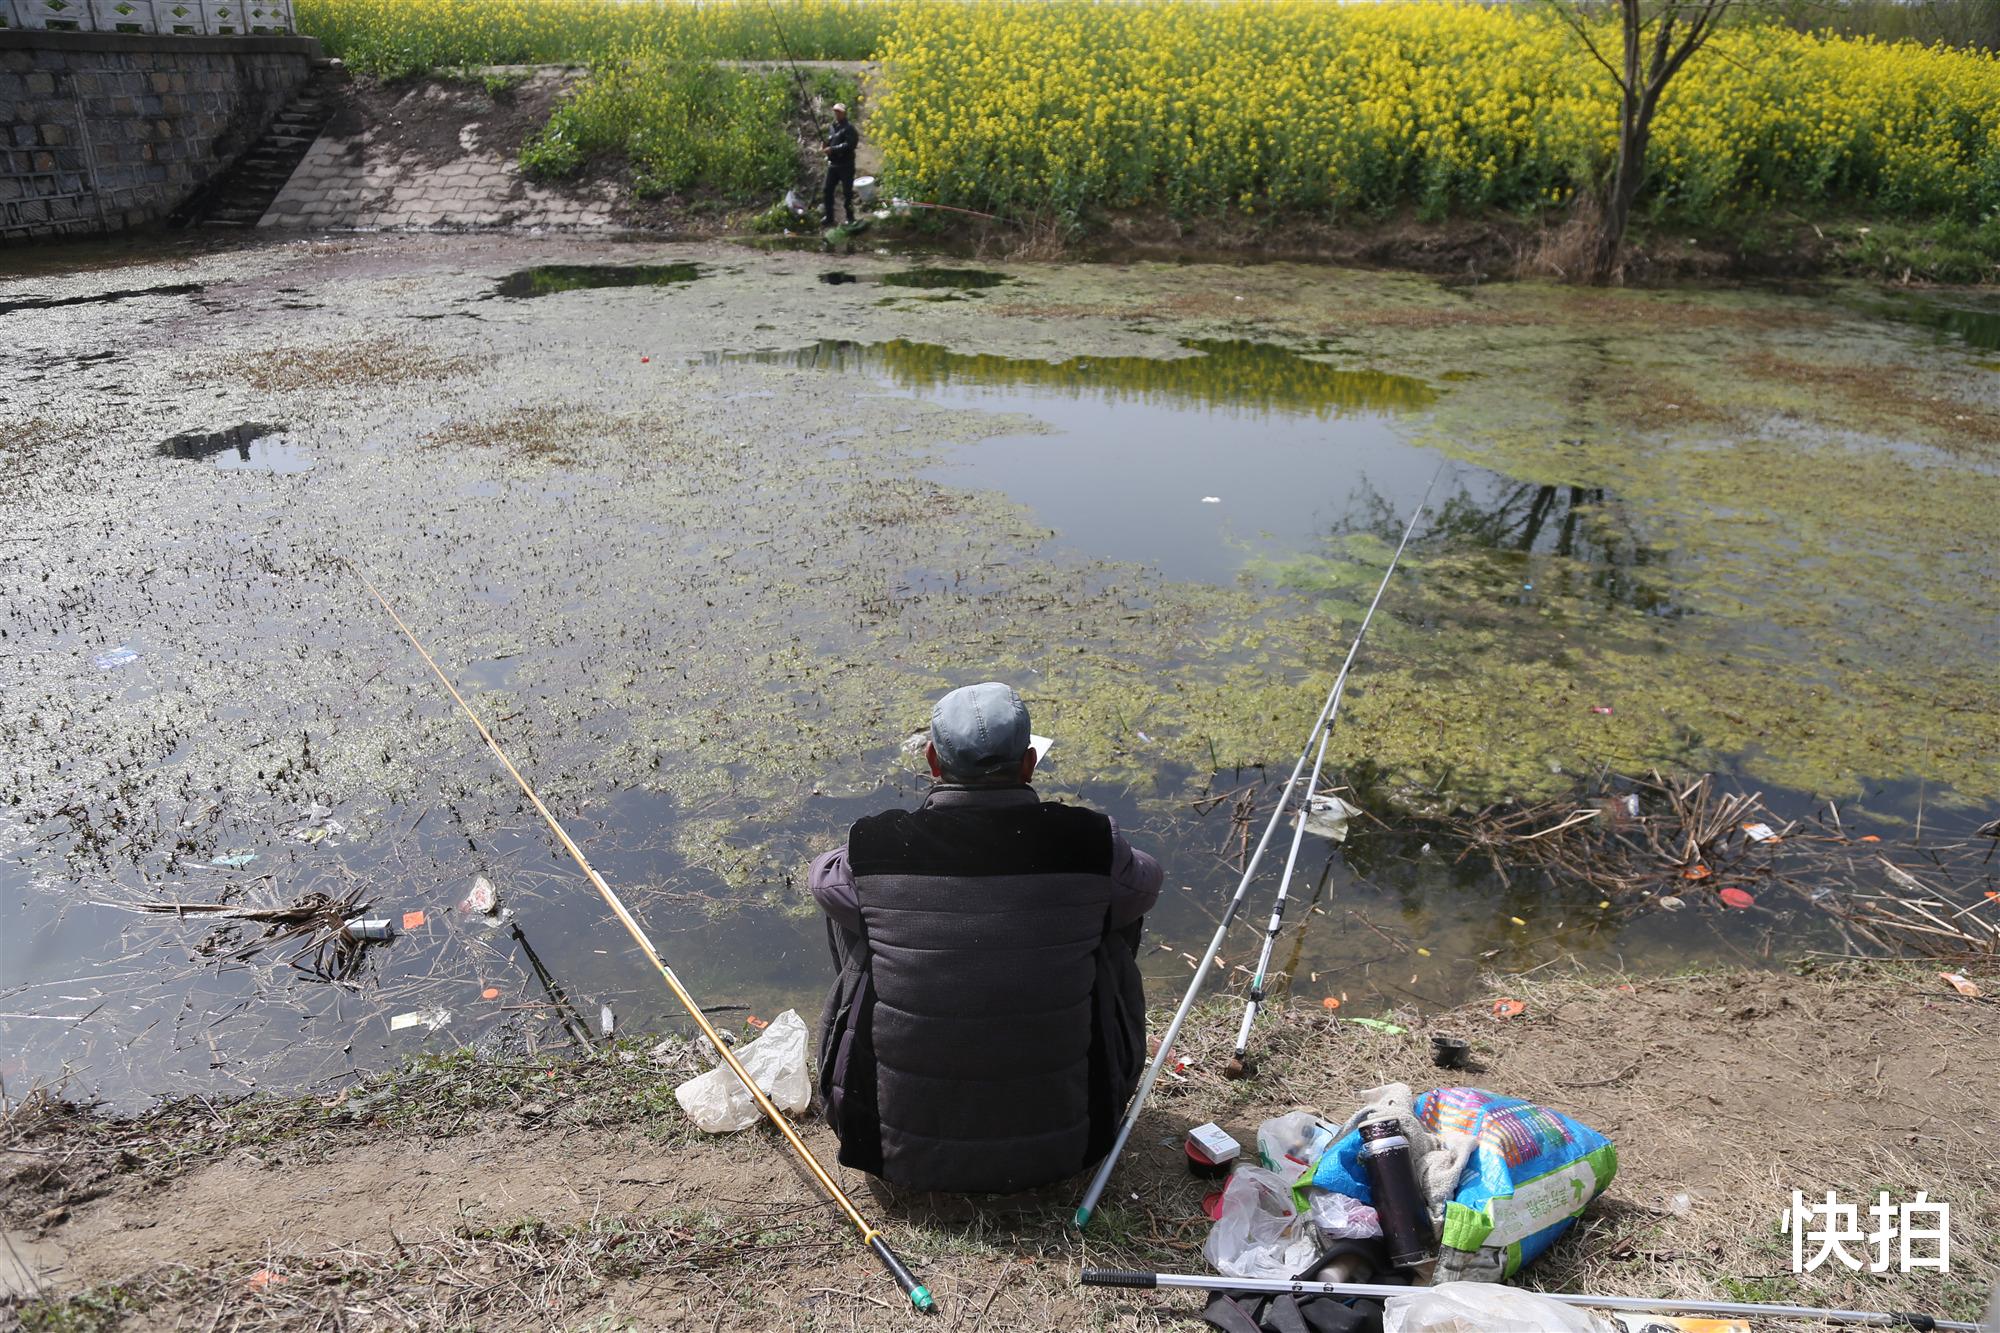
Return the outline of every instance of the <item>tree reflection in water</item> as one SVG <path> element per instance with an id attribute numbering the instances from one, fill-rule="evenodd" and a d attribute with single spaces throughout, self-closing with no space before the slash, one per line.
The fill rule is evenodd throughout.
<path id="1" fill-rule="evenodd" d="M 1481 489 L 1461 482 L 1456 492 L 1432 506 L 1413 546 L 1433 558 L 1457 556 L 1482 590 L 1499 593 L 1516 603 L 1544 601 L 1557 596 L 1581 597 L 1658 616 L 1677 617 L 1685 614 L 1669 582 L 1666 553 L 1643 542 L 1628 508 L 1605 488 L 1521 482 L 1495 477 Z M 1337 553 L 1355 535 L 1367 534 L 1394 545 L 1408 516 L 1364 479 L 1358 486 L 1346 517 L 1331 528 L 1329 546 Z"/>

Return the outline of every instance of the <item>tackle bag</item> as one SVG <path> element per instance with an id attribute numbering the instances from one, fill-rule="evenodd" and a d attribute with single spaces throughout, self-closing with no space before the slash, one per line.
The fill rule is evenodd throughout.
<path id="1" fill-rule="evenodd" d="M 1438 1280 L 1476 1274 L 1493 1282 L 1514 1274 L 1539 1257 L 1611 1181 L 1618 1165 L 1615 1147 L 1607 1138 L 1558 1111 L 1476 1088 L 1445 1087 L 1422 1094 L 1414 1105 L 1417 1119 L 1444 1142 L 1468 1136 L 1475 1140 L 1471 1156 L 1444 1210 Z M 1304 1212 L 1310 1210 L 1308 1191 L 1330 1191 L 1373 1204 L 1356 1129 L 1344 1135 L 1327 1150 L 1300 1184 Z"/>

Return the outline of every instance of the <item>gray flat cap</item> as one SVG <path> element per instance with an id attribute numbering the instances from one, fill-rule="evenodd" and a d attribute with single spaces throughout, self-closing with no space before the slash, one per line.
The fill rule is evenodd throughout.
<path id="1" fill-rule="evenodd" d="M 987 682 L 950 691 L 935 704 L 931 717 L 930 738 L 945 774 L 962 777 L 985 777 L 1018 766 L 1031 743 L 1029 712 L 1018 694 L 1005 683 Z"/>

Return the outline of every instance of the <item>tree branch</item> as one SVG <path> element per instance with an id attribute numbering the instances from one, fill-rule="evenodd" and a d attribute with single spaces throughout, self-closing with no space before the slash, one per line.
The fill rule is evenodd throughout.
<path id="1" fill-rule="evenodd" d="M 1733 0 L 1704 0 L 1702 7 L 1688 22 L 1686 33 L 1681 44 L 1670 60 L 1663 74 L 1662 83 L 1673 76 L 1697 50 L 1701 48 L 1712 35 L 1721 18 Z"/>
<path id="2" fill-rule="evenodd" d="M 1591 37 L 1583 20 L 1560 0 L 1547 0 L 1549 6 L 1565 24 L 1571 28 L 1592 56 L 1609 73 L 1622 91 L 1627 91 L 1622 77 L 1601 52 Z"/>

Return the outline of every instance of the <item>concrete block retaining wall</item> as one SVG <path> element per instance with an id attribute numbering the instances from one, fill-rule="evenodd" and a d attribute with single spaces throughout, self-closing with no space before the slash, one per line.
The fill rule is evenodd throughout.
<path id="1" fill-rule="evenodd" d="M 320 50 L 310 38 L 257 36 L 202 37 L 0 30 L 0 245 L 60 234 L 115 231 L 157 221 L 168 215 L 249 147 L 307 78 Z"/>

